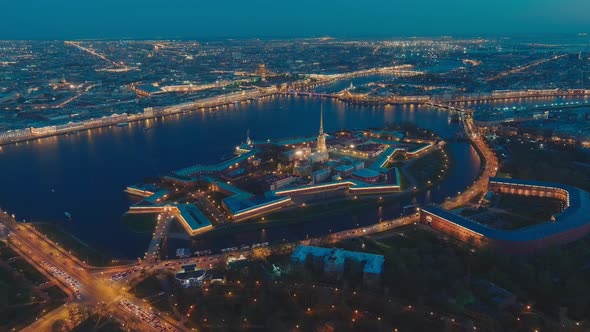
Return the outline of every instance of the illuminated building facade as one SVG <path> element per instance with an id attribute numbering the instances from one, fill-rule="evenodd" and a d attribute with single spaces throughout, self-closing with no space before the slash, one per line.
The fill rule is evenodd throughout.
<path id="1" fill-rule="evenodd" d="M 326 134 L 324 133 L 323 122 L 323 107 L 320 112 L 320 124 L 319 133 L 317 139 L 317 143 L 316 152 L 311 155 L 310 159 L 314 162 L 324 162 L 329 160 L 329 156 L 328 151 L 326 144 Z"/>
<path id="2" fill-rule="evenodd" d="M 437 206 L 429 206 L 421 209 L 420 221 L 441 232 L 478 247 L 485 247 L 509 254 L 531 254 L 555 245 L 561 245 L 575 241 L 584 237 L 590 233 L 590 193 L 575 187 L 554 183 L 526 180 L 495 178 L 489 178 L 488 190 L 499 193 L 526 196 L 555 198 L 562 201 L 564 209 L 549 220 L 539 224 L 513 230 L 494 229 L 453 213 Z"/>

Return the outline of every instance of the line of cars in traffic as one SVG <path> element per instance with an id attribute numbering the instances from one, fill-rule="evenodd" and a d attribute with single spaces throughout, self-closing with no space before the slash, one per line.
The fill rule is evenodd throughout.
<path id="1" fill-rule="evenodd" d="M 141 270 L 141 267 L 137 266 L 128 270 L 121 272 L 115 274 L 111 276 L 111 281 L 116 282 L 114 281 L 118 281 L 137 271 Z"/>
<path id="2" fill-rule="evenodd" d="M 80 300 L 82 299 L 80 291 L 81 286 L 79 282 L 71 276 L 62 270 L 51 264 L 43 260 L 42 263 L 51 274 L 52 275 L 61 279 L 72 287 L 73 291 L 73 295 L 75 299 Z"/>
<path id="3" fill-rule="evenodd" d="M 164 332 L 181 332 L 175 328 L 164 322 L 156 315 L 148 311 L 126 299 L 122 299 L 119 303 L 123 308 L 157 331 Z"/>
<path id="4" fill-rule="evenodd" d="M 233 247 L 221 249 L 221 253 L 234 252 L 242 250 L 247 250 L 262 247 L 266 247 L 270 244 L 268 242 L 264 242 L 262 243 L 255 243 L 250 246 L 246 245 L 244 245 L 238 248 L 239 247 Z M 195 252 L 196 255 L 199 252 Z M 211 252 L 210 250 L 207 251 Z"/>

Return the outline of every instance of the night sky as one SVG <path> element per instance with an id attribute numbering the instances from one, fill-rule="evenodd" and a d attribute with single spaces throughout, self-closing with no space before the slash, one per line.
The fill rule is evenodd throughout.
<path id="1" fill-rule="evenodd" d="M 236 37 L 304 37 L 309 36 L 370 37 L 497 34 L 534 33 L 574 33 L 590 31 L 590 0 L 342 0 L 338 1 L 324 0 L 279 1 L 275 0 L 140 0 L 2 0 L 0 8 L 0 39 L 66 39 L 89 38 L 213 38 Z"/>

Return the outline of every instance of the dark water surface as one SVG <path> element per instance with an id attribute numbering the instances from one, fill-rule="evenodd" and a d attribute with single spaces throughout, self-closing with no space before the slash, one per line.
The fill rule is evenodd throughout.
<path id="1" fill-rule="evenodd" d="M 215 163 L 230 155 L 236 145 L 245 140 L 246 128 L 250 129 L 252 139 L 282 138 L 313 135 L 318 132 L 320 103 L 323 103 L 325 131 L 329 132 L 342 128 L 382 127 L 386 122 L 394 123 L 411 122 L 418 126 L 434 130 L 442 137 L 453 137 L 458 127 L 450 122 L 448 112 L 415 106 L 361 107 L 315 98 L 293 97 L 272 97 L 245 104 L 233 105 L 215 112 L 197 112 L 131 124 L 127 127 L 103 128 L 6 146 L 0 154 L 0 206 L 11 213 L 15 213 L 18 220 L 50 221 L 58 223 L 83 241 L 116 256 L 133 258 L 143 253 L 149 241 L 149 236 L 132 233 L 121 223 L 120 218 L 127 210 L 132 198 L 122 191 L 127 185 L 140 182 L 146 177 L 156 176 L 197 163 Z M 242 234 L 223 239 L 200 241 L 197 246 L 204 248 L 218 248 L 255 242 L 302 238 L 376 222 L 379 211 L 358 215 L 345 214 L 316 221 Z M 449 177 L 431 190 L 419 195 L 418 202 L 440 202 L 443 198 L 464 189 L 473 182 L 479 172 L 480 162 L 475 150 L 468 143 L 450 143 L 450 151 L 456 163 Z M 381 212 L 384 219 L 400 213 L 396 205 Z M 63 214 L 66 210 L 73 216 L 68 222 Z"/>

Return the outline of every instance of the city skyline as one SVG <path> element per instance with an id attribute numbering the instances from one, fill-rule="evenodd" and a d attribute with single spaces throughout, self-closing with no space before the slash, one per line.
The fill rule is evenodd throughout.
<path id="1" fill-rule="evenodd" d="M 440 1 L 427 0 L 419 3 L 410 3 L 395 1 L 372 0 L 361 5 L 355 1 L 325 2 L 317 4 L 308 0 L 293 4 L 281 4 L 267 0 L 248 2 L 237 1 L 198 3 L 185 3 L 175 0 L 162 5 L 155 0 L 117 2 L 109 0 L 89 4 L 66 0 L 47 2 L 30 0 L 25 2 L 13 2 L 5 3 L 0 19 L 0 39 L 90 39 L 94 38 L 123 39 L 148 39 L 167 38 L 172 39 L 227 38 L 279 38 L 331 36 L 348 38 L 459 35 L 509 35 L 527 33 L 582 33 L 590 30 L 590 24 L 585 15 L 590 9 L 590 3 L 582 0 L 550 1 L 524 1 L 516 2 L 507 0 L 479 3 L 464 0 Z"/>
<path id="2" fill-rule="evenodd" d="M 69 0 L 4 2 L 0 18 L 0 236 L 0 331 L 50 332 L 319 331 L 590 331 L 590 25 L 588 0 L 402 1 L 385 0 L 313 2 L 309 0 L 289 3 L 266 0 L 213 2 L 144 0 L 84 2 Z"/>

